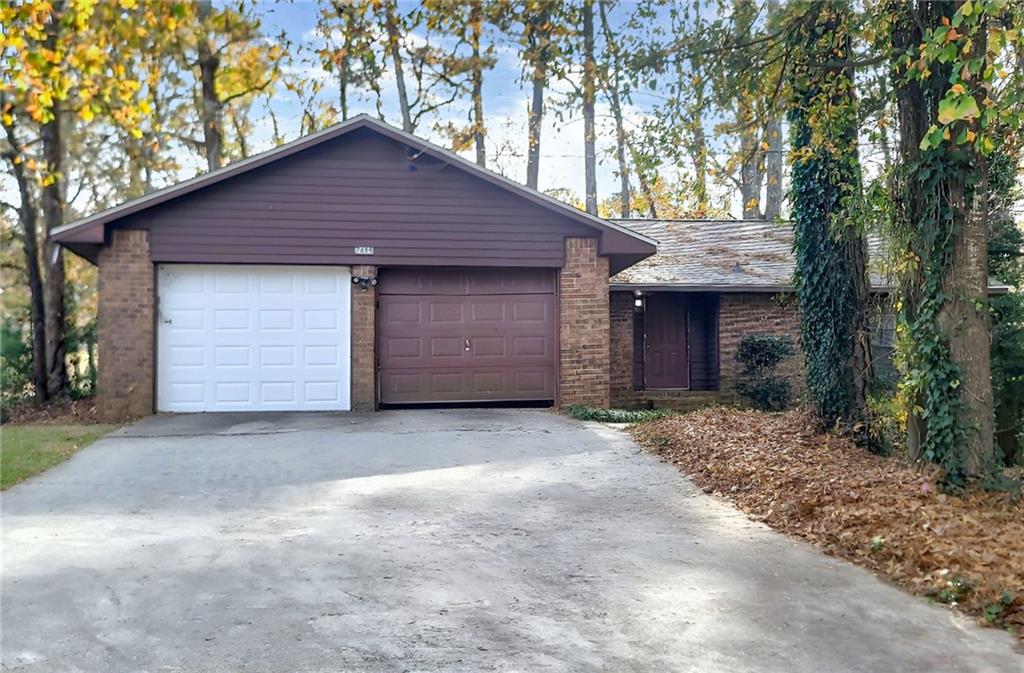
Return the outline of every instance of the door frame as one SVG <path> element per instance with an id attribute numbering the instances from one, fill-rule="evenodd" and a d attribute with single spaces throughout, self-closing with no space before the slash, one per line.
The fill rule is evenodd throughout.
<path id="1" fill-rule="evenodd" d="M 689 324 L 690 312 L 688 304 L 684 296 L 678 293 L 663 292 L 647 294 L 644 300 L 643 323 L 644 327 L 643 334 L 643 380 L 644 390 L 657 391 L 689 391 L 692 387 L 690 352 L 690 343 Z M 653 387 L 648 384 L 648 373 L 650 369 L 648 365 L 648 326 L 650 322 L 651 310 L 651 300 L 655 297 L 677 303 L 678 307 L 682 309 L 683 332 L 685 337 L 685 372 L 686 386 Z M 654 301 L 654 306 L 661 302 Z"/>

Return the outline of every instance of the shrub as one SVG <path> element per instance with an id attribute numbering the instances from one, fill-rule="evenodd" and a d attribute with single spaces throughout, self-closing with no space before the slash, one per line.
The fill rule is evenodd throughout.
<path id="1" fill-rule="evenodd" d="M 674 415 L 678 412 L 670 410 L 656 409 L 631 410 L 619 409 L 604 409 L 579 405 L 570 405 L 567 409 L 569 415 L 579 420 L 612 423 L 637 423 L 655 420 Z"/>
<path id="2" fill-rule="evenodd" d="M 745 336 L 741 341 L 736 353 L 736 360 L 743 365 L 741 380 L 736 384 L 737 392 L 757 408 L 766 411 L 782 411 L 790 405 L 792 391 L 790 380 L 776 375 L 775 370 L 780 363 L 794 354 L 795 350 L 792 340 L 785 336 L 764 334 Z"/>

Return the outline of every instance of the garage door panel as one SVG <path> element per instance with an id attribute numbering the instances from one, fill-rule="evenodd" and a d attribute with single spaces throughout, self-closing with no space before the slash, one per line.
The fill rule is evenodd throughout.
<path id="1" fill-rule="evenodd" d="M 349 334 L 351 281 L 347 267 L 275 267 L 234 265 L 160 265 L 158 273 L 159 310 L 157 408 L 162 411 L 275 410 L 337 410 L 349 408 Z"/>
<path id="2" fill-rule="evenodd" d="M 503 368 L 460 369 L 448 370 L 430 369 L 426 370 L 402 371 L 381 370 L 381 388 L 382 402 L 394 404 L 428 402 L 469 402 L 486 400 L 517 401 L 542 400 L 549 399 L 554 387 L 553 369 L 549 367 L 522 368 L 512 372 Z"/>
<path id="3" fill-rule="evenodd" d="M 553 271 L 528 270 L 446 270 L 438 272 L 405 270 L 381 274 L 378 346 L 382 403 L 530 400 L 554 399 L 555 387 L 555 304 Z"/>

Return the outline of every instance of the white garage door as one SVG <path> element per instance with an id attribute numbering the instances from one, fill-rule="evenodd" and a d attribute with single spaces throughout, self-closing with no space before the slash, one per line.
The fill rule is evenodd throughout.
<path id="1" fill-rule="evenodd" d="M 346 410 L 350 408 L 350 270 L 346 267 L 323 267 L 171 264 L 158 266 L 158 321 L 157 410 L 169 412 L 288 410 Z"/>

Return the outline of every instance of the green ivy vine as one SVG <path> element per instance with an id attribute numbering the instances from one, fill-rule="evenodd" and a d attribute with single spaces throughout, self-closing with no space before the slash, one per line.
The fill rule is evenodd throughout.
<path id="1" fill-rule="evenodd" d="M 805 357 L 808 389 L 820 417 L 828 426 L 849 418 L 854 406 L 853 352 L 858 301 L 851 246 L 860 242 L 846 213 L 860 186 L 860 170 L 856 146 L 857 124 L 852 74 L 843 68 L 828 67 L 828 63 L 842 61 L 849 52 L 848 3 L 811 3 L 815 15 L 790 36 L 795 48 L 806 59 L 793 67 L 789 118 L 792 148 L 791 193 L 797 294 L 801 319 L 801 342 Z"/>

